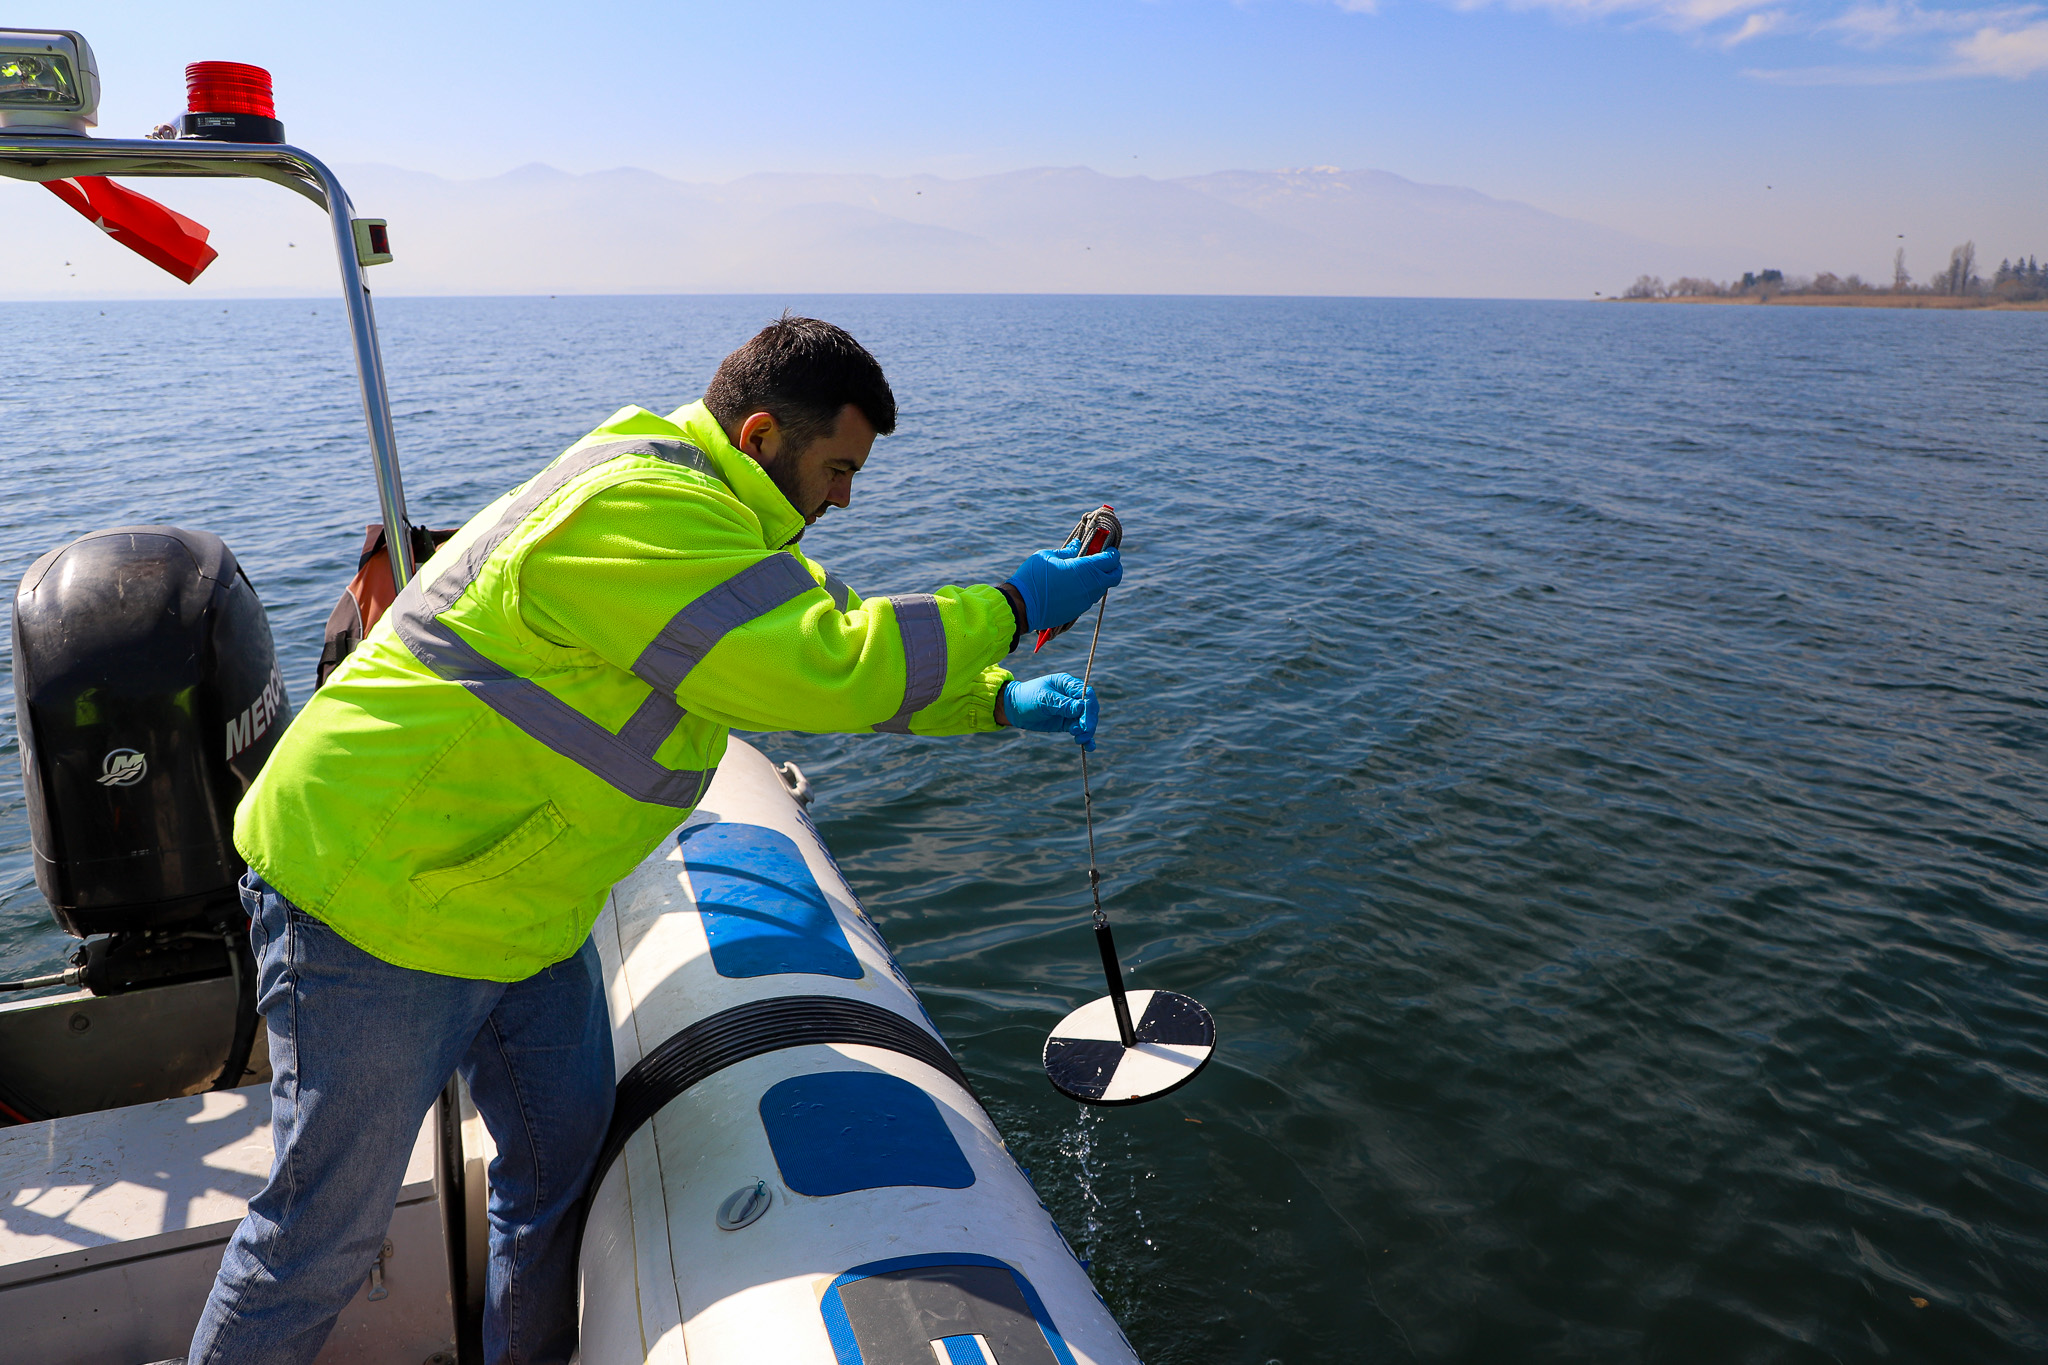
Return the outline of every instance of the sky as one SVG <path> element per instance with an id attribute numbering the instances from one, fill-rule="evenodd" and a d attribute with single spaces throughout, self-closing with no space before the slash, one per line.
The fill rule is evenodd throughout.
<path id="1" fill-rule="evenodd" d="M 230 58 L 270 67 L 289 138 L 335 164 L 374 162 L 470 179 L 539 161 L 575 173 L 630 165 L 693 181 L 786 170 L 966 176 L 1048 165 L 1157 177 L 1316 165 L 1380 169 L 1428 183 L 1461 185 L 1653 240 L 1718 253 L 1739 249 L 1790 272 L 1853 271 L 1888 279 L 1895 245 L 1923 278 L 1966 238 L 1987 258 L 2048 250 L 2048 3 L 1893 0 L 1094 0 L 1074 3 L 808 3 L 475 3 L 203 6 L 27 0 L 11 8 L 10 24 L 80 29 L 97 50 L 104 85 L 100 133 L 135 136 L 182 110 L 185 61 Z"/>

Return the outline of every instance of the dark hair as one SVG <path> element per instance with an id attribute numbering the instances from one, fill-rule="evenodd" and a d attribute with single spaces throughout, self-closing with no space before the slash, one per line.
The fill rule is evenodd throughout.
<path id="1" fill-rule="evenodd" d="M 722 361 L 703 397 L 704 404 L 729 435 L 750 414 L 765 411 L 775 418 L 783 433 L 785 455 L 793 454 L 832 431 L 841 410 L 851 403 L 880 435 L 894 432 L 897 402 L 876 359 L 849 334 L 831 323 L 785 313 Z"/>

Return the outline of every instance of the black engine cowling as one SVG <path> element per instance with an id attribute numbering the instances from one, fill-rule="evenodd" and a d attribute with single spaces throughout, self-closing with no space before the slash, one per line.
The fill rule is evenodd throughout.
<path id="1" fill-rule="evenodd" d="M 14 680 L 36 879 L 60 926 L 75 936 L 225 925 L 241 919 L 234 886 L 245 867 L 231 843 L 232 813 L 283 731 L 289 708 L 265 611 L 231 551 L 212 533 L 145 525 L 92 533 L 38 559 L 20 584 L 14 604 Z"/>

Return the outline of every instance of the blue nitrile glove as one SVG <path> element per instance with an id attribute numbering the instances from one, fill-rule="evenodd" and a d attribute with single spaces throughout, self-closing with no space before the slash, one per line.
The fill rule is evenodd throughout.
<path id="1" fill-rule="evenodd" d="M 1025 628 L 1035 630 L 1053 628 L 1075 621 L 1122 579 L 1119 550 L 1113 547 L 1091 556 L 1081 556 L 1078 541 L 1057 548 L 1038 552 L 1024 562 L 1008 581 L 1023 596 L 1026 612 Z"/>
<path id="2" fill-rule="evenodd" d="M 1095 688 L 1070 674 L 1060 673 L 1023 681 L 1012 681 L 1002 688 L 1001 699 L 1005 722 L 1017 728 L 1047 733 L 1071 732 L 1084 749 L 1093 752 L 1100 705 Z"/>

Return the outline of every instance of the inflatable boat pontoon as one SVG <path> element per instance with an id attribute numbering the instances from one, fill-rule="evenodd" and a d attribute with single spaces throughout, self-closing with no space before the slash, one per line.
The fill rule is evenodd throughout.
<path id="1" fill-rule="evenodd" d="M 777 770 L 750 745 L 734 740 L 699 810 L 671 841 L 618 886 L 596 930 L 610 985 L 620 1082 L 619 1155 L 595 1185 L 582 1256 L 584 1365 L 648 1361 L 698 1365 L 915 1365 L 994 1361 L 1004 1365 L 1075 1365 L 1136 1359 L 930 1022 L 899 968 Z"/>

